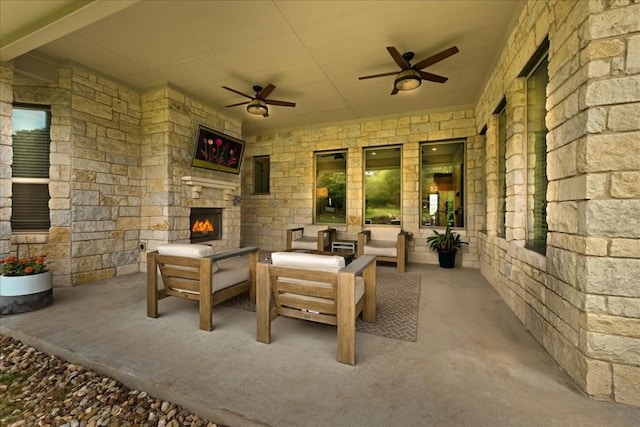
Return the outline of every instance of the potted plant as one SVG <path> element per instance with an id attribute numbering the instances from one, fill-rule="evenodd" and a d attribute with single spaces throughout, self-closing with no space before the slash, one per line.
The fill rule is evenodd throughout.
<path id="1" fill-rule="evenodd" d="M 52 280 L 53 276 L 51 271 L 46 268 L 45 254 L 28 258 L 19 258 L 15 256 L 10 256 L 0 261 L 0 314 L 12 314 L 35 310 L 49 305 L 53 302 L 52 293 L 53 285 Z"/>
<path id="2" fill-rule="evenodd" d="M 443 234 L 433 229 L 434 235 L 432 236 L 428 236 L 426 240 L 432 250 L 437 251 L 439 256 L 439 265 L 443 268 L 454 268 L 457 250 L 464 244 L 469 244 L 466 242 L 461 241 L 459 234 L 452 231 L 448 224 Z"/>

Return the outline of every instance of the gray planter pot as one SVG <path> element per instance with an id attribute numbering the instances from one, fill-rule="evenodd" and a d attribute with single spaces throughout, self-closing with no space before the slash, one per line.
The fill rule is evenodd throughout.
<path id="1" fill-rule="evenodd" d="M 48 271 L 39 274 L 23 276 L 0 276 L 0 314 L 16 314 L 36 310 L 51 305 L 53 301 L 52 282 L 52 271 Z"/>

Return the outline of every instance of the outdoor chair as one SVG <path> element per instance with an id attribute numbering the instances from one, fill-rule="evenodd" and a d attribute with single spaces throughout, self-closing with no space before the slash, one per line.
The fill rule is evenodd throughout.
<path id="1" fill-rule="evenodd" d="M 257 341 L 269 344 L 271 339 L 271 321 L 280 316 L 317 322 L 337 326 L 337 342 L 338 362 L 355 365 L 355 333 L 356 319 L 361 312 L 363 321 L 372 322 L 376 320 L 376 259 L 372 256 L 363 256 L 346 266 L 344 257 L 288 252 L 276 252 L 271 254 L 271 263 L 259 263 L 257 268 L 256 301 L 257 329 Z"/>
<path id="2" fill-rule="evenodd" d="M 405 272 L 407 257 L 407 233 L 402 230 L 401 227 L 380 225 L 366 229 L 358 233 L 357 249 L 358 257 L 365 255 L 375 255 L 379 261 L 396 263 L 397 271 L 401 273 Z"/>
<path id="3" fill-rule="evenodd" d="M 171 296 L 198 301 L 199 307 L 199 325 L 202 330 L 209 331 L 213 330 L 212 307 L 249 290 L 251 302 L 255 302 L 255 277 L 259 251 L 258 247 L 247 247 L 214 254 L 212 246 L 192 244 L 166 244 L 158 247 L 158 251 L 152 251 L 147 254 L 147 316 L 154 318 L 158 318 L 158 300 Z M 159 277 L 164 286 L 160 290 L 158 286 Z"/>
<path id="4" fill-rule="evenodd" d="M 308 224 L 301 227 L 292 228 L 287 230 L 287 250 L 292 250 L 296 249 L 305 250 L 309 250 L 330 251 L 331 245 L 336 237 L 336 229 L 323 225 Z"/>

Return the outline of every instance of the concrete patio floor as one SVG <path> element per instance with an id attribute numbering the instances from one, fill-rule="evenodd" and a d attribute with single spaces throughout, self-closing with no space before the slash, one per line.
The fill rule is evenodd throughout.
<path id="1" fill-rule="evenodd" d="M 0 317 L 0 333 L 14 337 L 41 350 L 81 364 L 159 398 L 175 402 L 204 417 L 233 427 L 262 425 L 285 426 L 640 426 L 640 408 L 592 400 L 580 392 L 540 345 L 530 335 L 477 270 L 462 268 L 448 270 L 429 265 L 409 264 L 407 272 L 422 274 L 418 342 L 405 342 L 362 333 L 356 335 L 356 367 L 337 363 L 335 327 L 282 318 L 274 320 L 271 345 L 255 341 L 255 313 L 227 307 L 214 308 L 214 332 L 199 331 L 197 307 L 190 301 L 171 298 L 160 301 L 160 318 L 146 318 L 145 275 L 138 273 L 79 287 L 54 289 L 54 305 L 38 311 Z"/>

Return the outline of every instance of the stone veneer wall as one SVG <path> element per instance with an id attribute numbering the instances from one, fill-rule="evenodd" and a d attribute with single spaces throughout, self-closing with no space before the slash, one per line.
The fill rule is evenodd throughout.
<path id="1" fill-rule="evenodd" d="M 347 148 L 347 225 L 334 225 L 341 238 L 355 239 L 363 224 L 363 147 L 402 145 L 402 223 L 403 229 L 413 233 L 413 239 L 409 244 L 409 260 L 413 262 L 437 263 L 437 254 L 427 248 L 425 240 L 432 228 L 420 228 L 420 142 L 467 138 L 466 171 L 466 228 L 459 233 L 471 244 L 462 250 L 462 266 L 478 267 L 475 231 L 476 223 L 482 223 L 483 211 L 481 176 L 481 148 L 484 143 L 484 137 L 476 137 L 474 115 L 472 110 L 415 115 L 391 119 L 370 120 L 288 131 L 248 138 L 242 177 L 243 187 L 242 236 L 246 243 L 260 246 L 263 250 L 280 250 L 286 247 L 286 228 L 312 223 L 314 210 L 314 152 Z M 253 156 L 270 155 L 271 178 L 269 195 L 253 195 Z"/>
<path id="2" fill-rule="evenodd" d="M 13 74 L 13 69 L 2 65 L 3 120 L 2 133 L 3 154 L 2 159 L 2 253 L 23 255 L 47 253 L 49 266 L 54 271 L 54 286 L 83 284 L 138 269 L 137 252 L 139 221 L 139 95 L 109 80 L 70 66 L 59 67 L 58 81 L 50 84 L 28 80 Z M 49 203 L 51 224 L 49 233 L 11 235 L 10 223 L 11 211 L 10 207 L 11 177 L 11 102 L 50 105 L 52 114 L 51 133 L 50 180 L 49 189 L 51 198 Z"/>
<path id="3" fill-rule="evenodd" d="M 141 161 L 143 180 L 141 219 L 141 240 L 148 244 L 148 250 L 155 249 L 159 244 L 169 242 L 189 242 L 189 208 L 194 207 L 210 207 L 223 208 L 223 235 L 221 240 L 211 241 L 212 246 L 218 251 L 239 247 L 241 243 L 240 231 L 241 205 L 233 203 L 234 197 L 240 198 L 241 190 L 239 175 L 191 167 L 191 163 L 196 131 L 200 124 L 237 138 L 241 139 L 241 123 L 230 119 L 207 106 L 171 87 L 161 87 L 147 92 L 142 97 L 142 131 L 143 137 Z M 196 189 L 183 183 L 182 176 L 192 176 L 238 184 L 236 189 L 206 188 Z M 147 260 L 141 259 L 143 267 Z"/>
<path id="4" fill-rule="evenodd" d="M 145 269 L 145 251 L 138 248 L 141 241 L 151 249 L 164 242 L 189 242 L 189 207 L 224 207 L 223 239 L 212 243 L 217 250 L 240 247 L 240 207 L 231 201 L 240 194 L 240 176 L 190 167 L 196 128 L 201 124 L 240 138 L 240 124 L 174 89 L 160 88 L 141 94 L 111 80 L 75 66 L 60 66 L 58 82 L 46 84 L 21 77 L 7 64 L 0 66 L 0 154 L 0 255 L 47 253 L 50 268 L 54 271 L 54 286 L 64 286 L 87 283 Z M 11 122 L 12 102 L 50 105 L 52 112 L 51 139 L 50 196 L 51 227 L 48 233 L 11 235 Z M 184 175 L 237 183 L 237 189 L 204 188 L 199 193 L 181 182 Z"/>
<path id="5" fill-rule="evenodd" d="M 529 0 L 476 107 L 477 128 L 487 125 L 485 158 L 487 174 L 487 233 L 478 233 L 481 271 L 524 324 L 583 390 L 599 399 L 640 405 L 640 214 L 640 18 L 640 4 L 629 1 L 547 1 Z M 549 83 L 547 89 L 547 175 L 549 180 L 547 218 L 549 229 L 546 256 L 525 249 L 526 205 L 525 80 L 518 75 L 547 34 L 549 39 Z M 497 155 L 496 117 L 491 115 L 504 96 L 507 101 L 507 198 L 506 239 L 496 237 Z"/>

